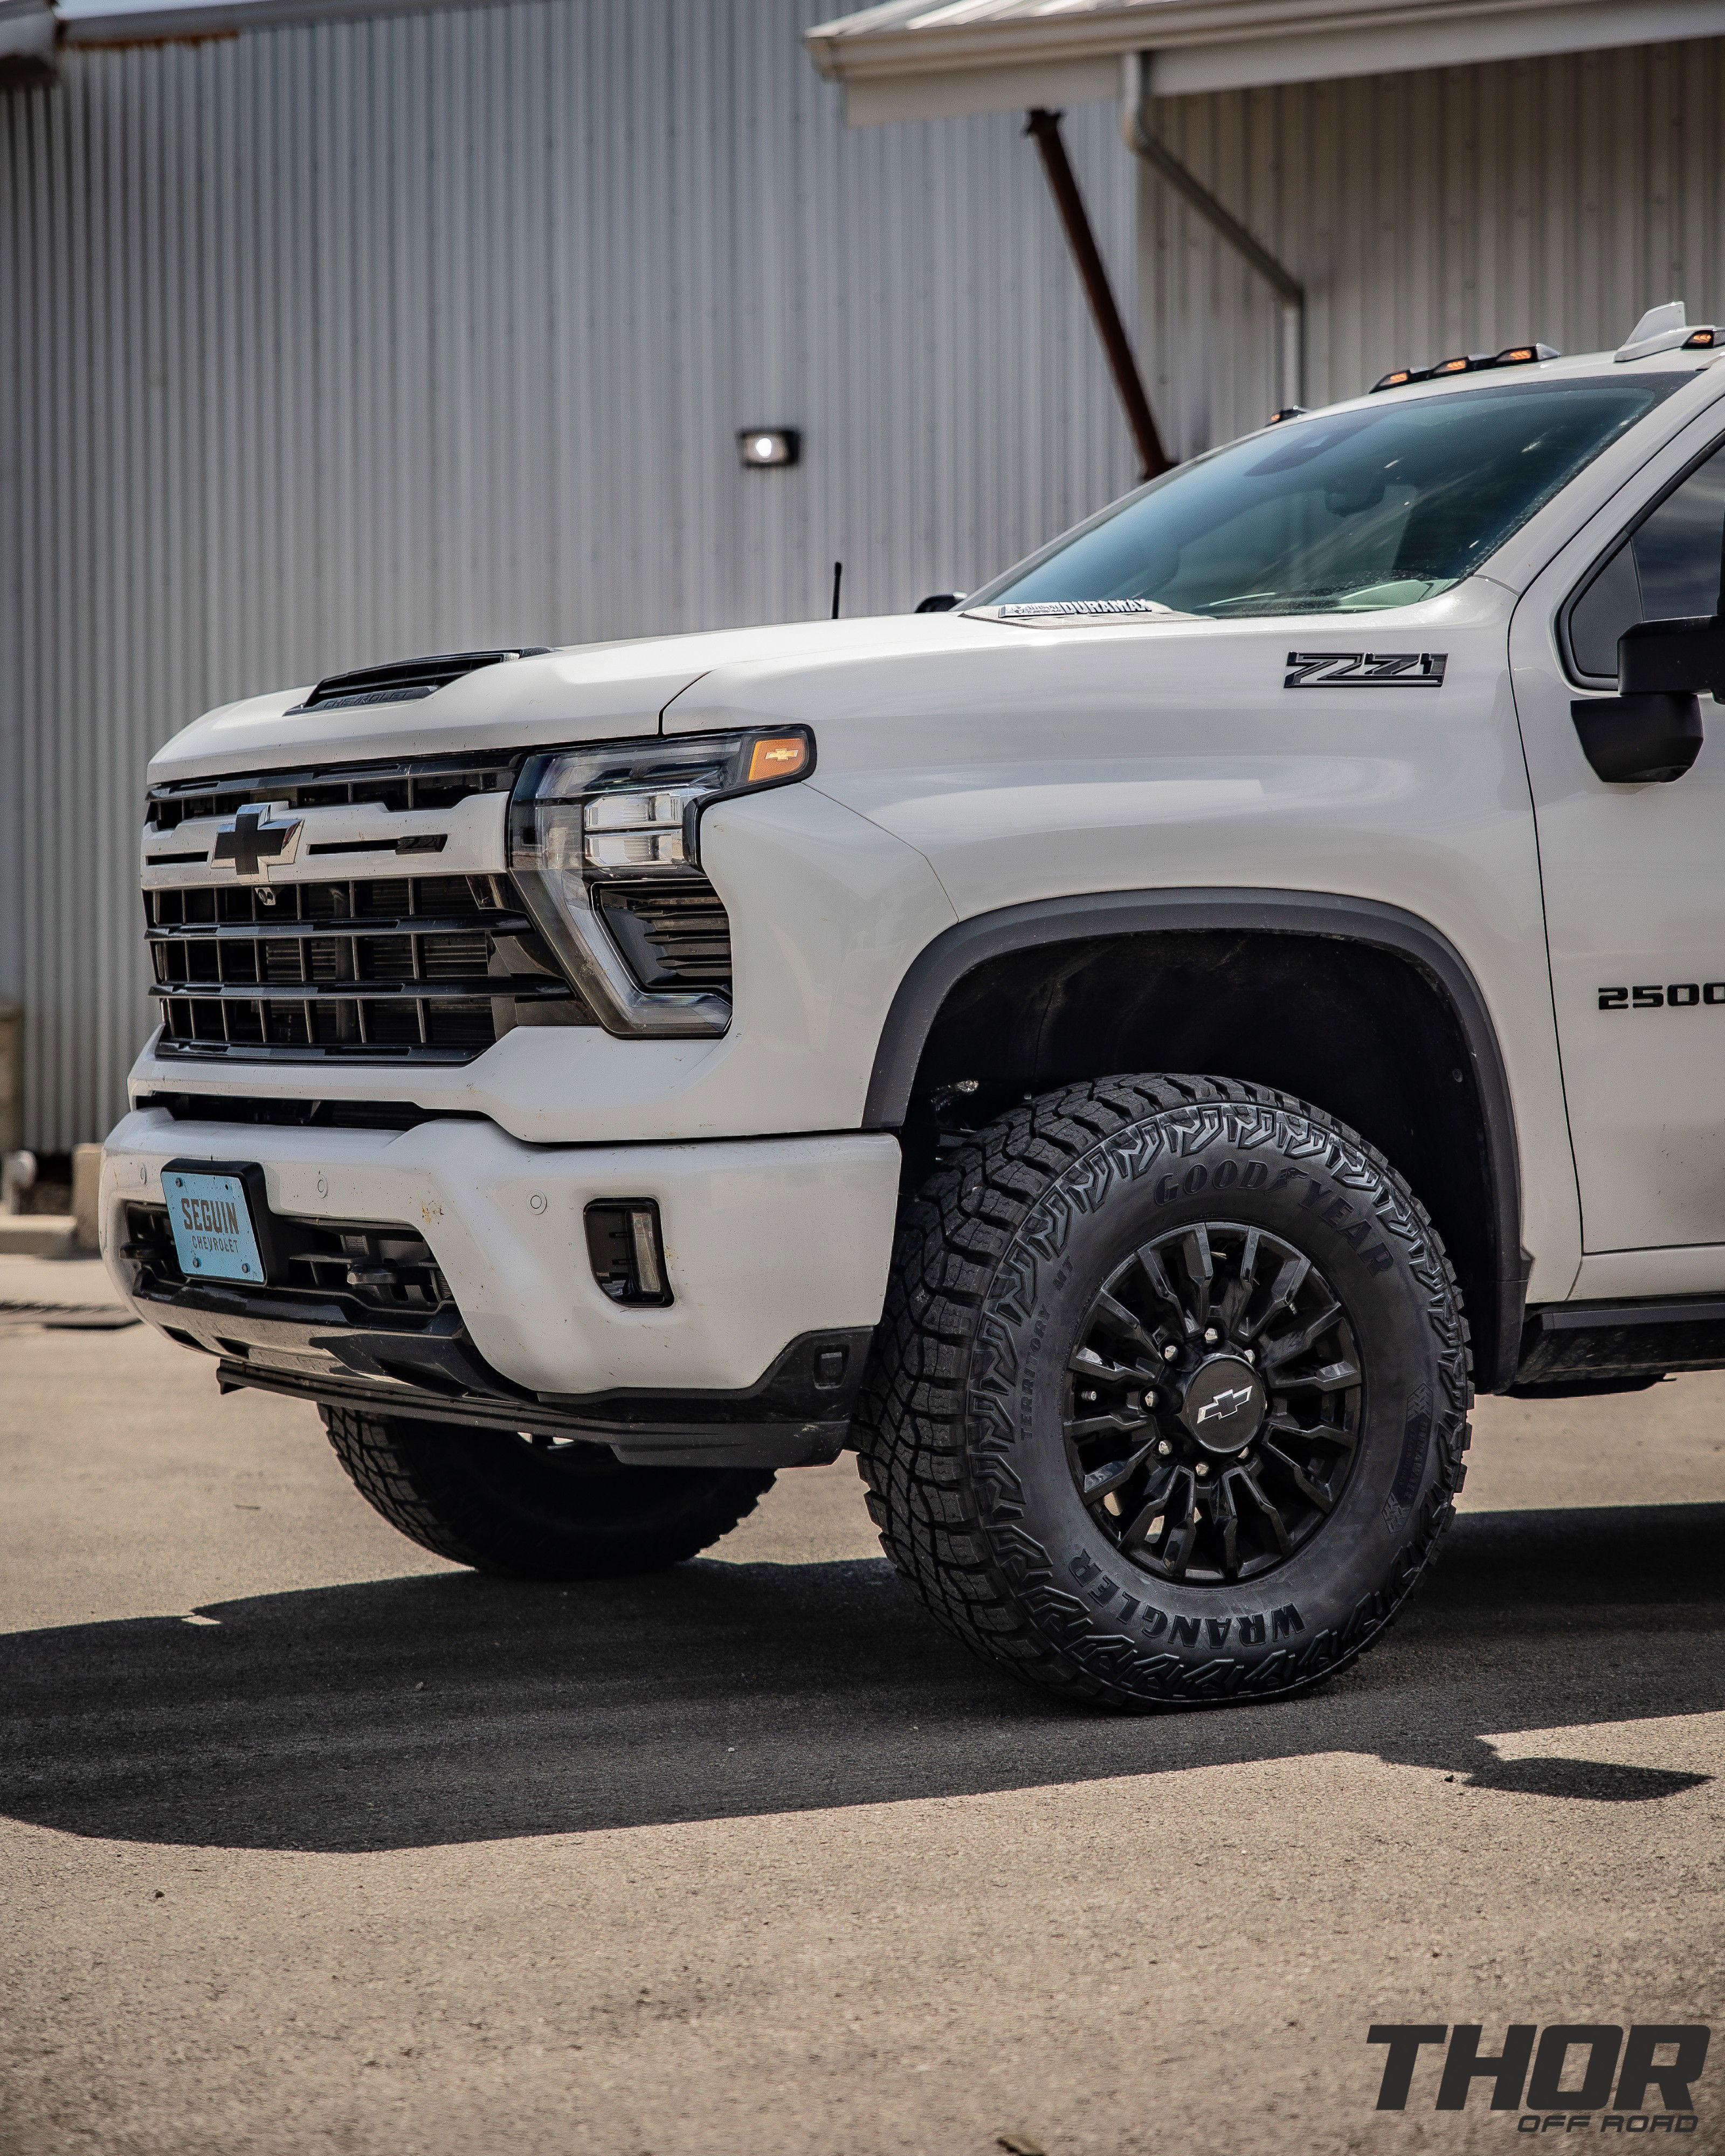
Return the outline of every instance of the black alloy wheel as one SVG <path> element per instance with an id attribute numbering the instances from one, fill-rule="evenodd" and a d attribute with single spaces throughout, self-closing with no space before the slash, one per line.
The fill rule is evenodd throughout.
<path id="1" fill-rule="evenodd" d="M 1291 1243 L 1254 1224 L 1203 1220 L 1148 1241 L 1111 1275 L 1091 1306 L 1070 1362 L 1064 1428 L 1075 1482 L 1097 1525 L 1127 1560 L 1153 1577 L 1190 1583 L 1250 1580 L 1274 1569 L 1316 1533 L 1341 1495 L 1357 1448 L 1363 1383 L 1353 1331 L 1328 1281 Z"/>
<path id="2" fill-rule="evenodd" d="M 963 1137 L 906 1210 L 855 1424 L 860 1465 L 885 1550 L 939 1621 L 981 1657 L 1064 1697 L 1132 1710 L 1285 1697 L 1341 1671 L 1380 1635 L 1420 1578 L 1452 1517 L 1468 1440 L 1468 1346 L 1460 1296 L 1440 1241 L 1414 1194 L 1382 1154 L 1314 1105 L 1240 1081 L 1157 1075 L 1090 1081 L 1030 1101 Z"/>

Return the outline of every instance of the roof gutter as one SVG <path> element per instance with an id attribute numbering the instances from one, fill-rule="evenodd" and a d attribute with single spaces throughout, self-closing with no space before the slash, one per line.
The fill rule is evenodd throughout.
<path id="1" fill-rule="evenodd" d="M 1129 0 L 1081 9 L 1023 8 L 998 0 L 972 8 L 930 7 L 880 7 L 811 27 L 803 41 L 819 74 L 845 87 L 847 119 L 854 126 L 1111 99 L 1113 73 L 1124 56 L 1150 49 L 1154 95 L 1168 96 L 1678 41 L 1725 34 L 1725 0 Z"/>

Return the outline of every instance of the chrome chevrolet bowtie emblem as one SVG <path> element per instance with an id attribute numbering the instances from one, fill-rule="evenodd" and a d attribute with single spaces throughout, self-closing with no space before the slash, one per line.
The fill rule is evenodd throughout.
<path id="1" fill-rule="evenodd" d="M 295 859 L 304 821 L 297 819 L 273 825 L 267 821 L 275 803 L 239 810 L 232 825 L 218 830 L 211 857 L 213 864 L 230 863 L 239 880 L 266 882 L 270 865 L 285 865 Z"/>
<path id="2" fill-rule="evenodd" d="M 1195 1420 L 1199 1424 L 1230 1418 L 1251 1400 L 1252 1394 L 1250 1387 L 1241 1388 L 1221 1392 L 1199 1409 Z"/>

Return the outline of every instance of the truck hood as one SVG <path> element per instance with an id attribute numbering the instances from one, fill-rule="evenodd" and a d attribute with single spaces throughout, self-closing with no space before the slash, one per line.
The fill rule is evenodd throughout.
<path id="1" fill-rule="evenodd" d="M 839 664 L 856 654 L 952 649 L 1012 634 L 952 613 L 800 623 L 577 646 L 484 667 L 416 701 L 298 713 L 310 685 L 244 699 L 210 711 L 173 737 L 151 761 L 151 782 L 168 783 L 229 773 L 463 752 L 521 748 L 658 733 L 665 706 L 706 674 L 762 660 Z"/>

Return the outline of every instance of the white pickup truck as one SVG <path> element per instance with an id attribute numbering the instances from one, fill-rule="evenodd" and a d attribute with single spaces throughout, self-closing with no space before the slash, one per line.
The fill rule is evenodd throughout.
<path id="1" fill-rule="evenodd" d="M 856 1450 L 886 1551 L 940 1620 L 985 1657 L 1064 1695 L 1124 1708 L 1283 1696 L 1344 1666 L 1384 1627 L 1433 1556 L 1462 1479 L 1471 1386 L 1525 1396 L 1628 1391 L 1725 1358 L 1725 740 L 1703 740 L 1701 696 L 1724 689 L 1725 331 L 1690 327 L 1676 303 L 1647 316 L 1620 351 L 1563 359 L 1536 345 L 1399 372 L 1355 401 L 1277 421 L 1147 485 L 946 611 L 554 649 L 471 652 L 379 666 L 211 711 L 151 763 L 141 871 L 157 1016 L 104 1168 L 104 1249 L 136 1313 L 217 1364 L 216 1379 L 315 1402 L 358 1489 L 403 1532 L 456 1561 L 519 1577 L 569 1579 L 660 1568 L 710 1545 L 783 1470 Z"/>

